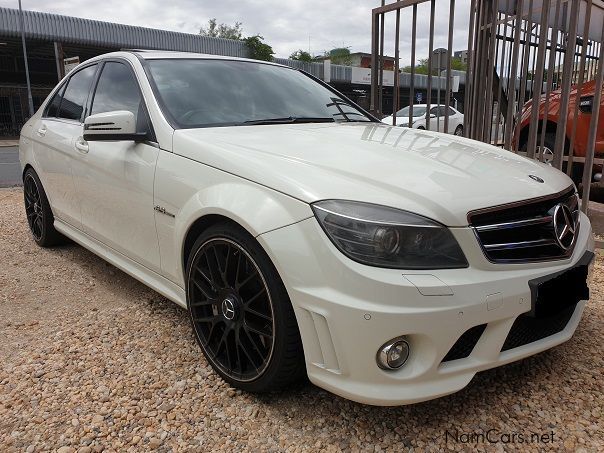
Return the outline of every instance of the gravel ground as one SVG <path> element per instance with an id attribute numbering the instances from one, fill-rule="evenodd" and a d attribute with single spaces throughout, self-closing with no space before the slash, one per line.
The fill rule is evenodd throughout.
<path id="1" fill-rule="evenodd" d="M 430 402 L 398 408 L 379 408 L 352 403 L 305 383 L 285 393 L 257 397 L 236 391 L 224 384 L 210 368 L 194 342 L 186 312 L 76 244 L 48 250 L 38 248 L 28 236 L 19 189 L 1 189 L 0 194 L 0 381 L 0 452 L 56 450 L 62 452 L 226 449 L 277 451 L 403 450 L 407 449 L 440 451 L 445 447 L 458 450 L 558 449 L 592 451 L 604 451 L 604 361 L 601 349 L 604 320 L 604 255 L 598 257 L 591 301 L 572 341 L 525 361 L 479 374 L 464 391 Z M 553 434 L 548 443 L 526 445 L 511 442 L 512 434 Z M 492 428 L 501 442 L 494 444 L 469 439 L 469 433 L 483 434 Z"/>

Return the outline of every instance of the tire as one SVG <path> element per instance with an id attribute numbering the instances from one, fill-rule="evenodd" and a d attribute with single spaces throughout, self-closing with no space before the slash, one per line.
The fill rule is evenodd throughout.
<path id="1" fill-rule="evenodd" d="M 49 247 L 60 244 L 65 242 L 66 238 L 57 231 L 54 227 L 54 217 L 41 182 L 36 172 L 31 167 L 25 171 L 23 178 L 24 186 L 24 202 L 26 214 L 30 231 L 36 244 L 42 247 Z"/>
<path id="2" fill-rule="evenodd" d="M 463 136 L 463 127 L 464 126 L 460 125 L 455 129 L 454 135 L 457 136 Z"/>
<path id="3" fill-rule="evenodd" d="M 232 386 L 250 392 L 265 392 L 282 389 L 304 377 L 306 373 L 301 338 L 291 303 L 284 285 L 268 256 L 252 236 L 236 224 L 222 223 L 210 227 L 201 234 L 192 247 L 186 268 L 187 305 L 196 339 L 206 358 L 218 374 Z"/>
<path id="4" fill-rule="evenodd" d="M 425 127 L 423 126 L 418 126 L 418 128 L 416 129 L 421 130 L 425 130 Z"/>

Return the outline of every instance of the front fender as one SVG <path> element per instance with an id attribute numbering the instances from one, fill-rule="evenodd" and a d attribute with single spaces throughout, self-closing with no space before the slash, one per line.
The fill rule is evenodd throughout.
<path id="1" fill-rule="evenodd" d="M 217 169 L 168 152 L 161 152 L 157 164 L 155 183 L 156 226 L 160 245 L 162 270 L 169 279 L 180 286 L 184 287 L 184 275 L 183 262 L 185 238 L 194 223 L 201 218 L 211 215 L 220 215 L 237 223 L 254 236 L 295 223 L 313 216 L 310 206 L 306 203 L 269 188 Z"/>

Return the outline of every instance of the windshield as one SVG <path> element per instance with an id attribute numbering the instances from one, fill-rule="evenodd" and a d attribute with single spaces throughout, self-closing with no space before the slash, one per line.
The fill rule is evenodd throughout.
<path id="1" fill-rule="evenodd" d="M 414 106 L 413 111 L 413 117 L 419 117 L 425 115 L 426 111 L 426 107 Z M 407 106 L 397 112 L 397 117 L 408 117 L 410 108 Z"/>
<path id="2" fill-rule="evenodd" d="M 160 59 L 147 61 L 151 77 L 157 88 L 157 93 L 163 109 L 177 126 L 181 128 L 233 125 L 266 124 L 277 124 L 299 122 L 321 122 L 372 121 L 363 112 L 322 85 L 300 72 L 292 69 L 266 64 L 242 61 L 199 59 Z"/>

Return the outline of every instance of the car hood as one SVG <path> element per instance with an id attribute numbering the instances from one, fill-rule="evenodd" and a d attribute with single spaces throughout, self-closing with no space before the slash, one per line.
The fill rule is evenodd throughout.
<path id="1" fill-rule="evenodd" d="M 271 188 L 308 203 L 326 199 L 347 199 L 386 205 L 421 214 L 449 226 L 466 226 L 468 211 L 549 195 L 561 191 L 573 184 L 566 175 L 543 164 L 482 143 L 446 134 L 389 126 L 378 123 L 331 123 L 327 124 L 295 124 L 184 129 L 175 131 L 173 139 L 173 152 Z M 543 184 L 528 176 L 543 178 Z"/>

